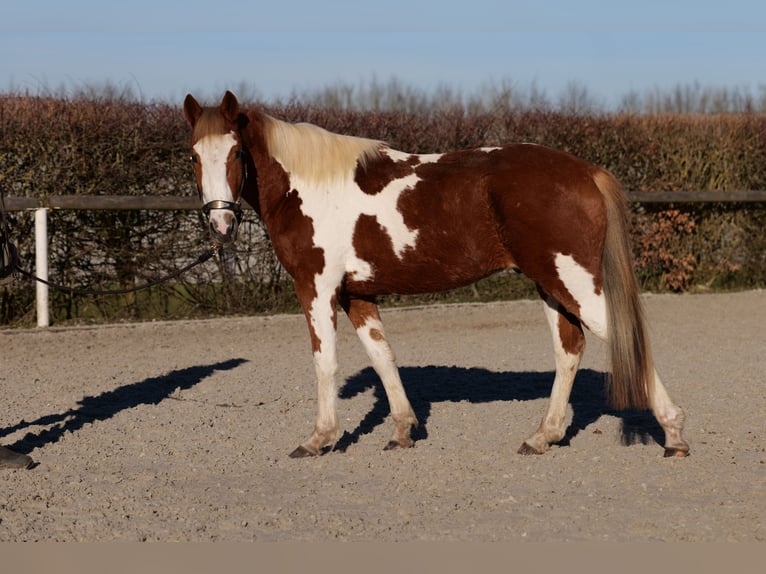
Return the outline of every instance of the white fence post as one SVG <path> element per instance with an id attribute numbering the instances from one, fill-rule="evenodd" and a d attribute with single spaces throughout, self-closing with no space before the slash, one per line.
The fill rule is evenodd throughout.
<path id="1" fill-rule="evenodd" d="M 35 272 L 36 276 L 44 280 L 48 281 L 48 248 L 47 225 L 47 208 L 39 208 L 35 210 Z M 45 327 L 49 326 L 49 290 L 46 284 L 36 281 L 36 305 L 37 327 Z"/>

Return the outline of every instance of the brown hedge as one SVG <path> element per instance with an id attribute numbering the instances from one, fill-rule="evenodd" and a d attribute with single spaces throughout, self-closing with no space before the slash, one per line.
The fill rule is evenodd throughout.
<path id="1" fill-rule="evenodd" d="M 736 189 L 766 189 L 766 117 L 756 114 L 703 115 L 569 114 L 547 110 L 468 111 L 460 106 L 441 107 L 424 113 L 337 110 L 293 102 L 281 105 L 262 105 L 269 113 L 290 121 L 309 121 L 334 131 L 383 139 L 399 149 L 423 153 L 520 141 L 534 142 L 565 150 L 610 169 L 629 191 L 720 191 Z M 42 198 L 59 194 L 135 195 L 192 195 L 196 193 L 188 164 L 188 131 L 178 105 L 91 98 L 59 99 L 0 94 L 0 184 L 8 195 Z M 763 206 L 636 207 L 634 231 L 638 269 L 645 288 L 678 291 L 714 287 L 745 288 L 766 286 L 766 248 Z M 50 277 L 74 287 L 130 285 L 156 277 L 193 258 L 207 242 L 197 213 L 153 212 L 57 212 L 50 215 Z M 271 254 L 261 226 L 251 217 L 244 230 L 252 239 L 240 243 L 233 259 L 217 268 L 212 263 L 178 283 L 135 296 L 98 299 L 53 294 L 53 320 L 114 320 L 275 311 L 294 307 L 290 286 Z M 0 292 L 0 321 L 7 324 L 31 321 L 33 291 L 27 283 L 19 282 Z M 12 215 L 13 236 L 28 267 L 33 258 L 31 215 L 22 213 Z M 496 298 L 507 292 L 529 292 L 529 286 L 487 280 L 460 297 Z"/>

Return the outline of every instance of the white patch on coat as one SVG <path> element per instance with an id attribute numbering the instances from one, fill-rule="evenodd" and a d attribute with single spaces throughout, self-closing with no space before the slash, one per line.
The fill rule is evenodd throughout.
<path id="1" fill-rule="evenodd" d="M 414 157 L 419 159 L 423 156 L 418 156 L 414 154 L 401 151 L 386 147 L 380 150 L 380 153 L 387 156 L 395 162 L 405 162 L 409 160 Z"/>
<path id="2" fill-rule="evenodd" d="M 560 279 L 580 307 L 580 319 L 587 328 L 602 339 L 607 337 L 607 329 L 606 304 L 603 292 L 597 293 L 593 275 L 580 265 L 569 255 L 557 253 L 554 260 L 557 272 Z"/>
<path id="3" fill-rule="evenodd" d="M 227 176 L 227 162 L 231 149 L 237 143 L 233 132 L 221 135 L 209 135 L 202 138 L 194 144 L 193 149 L 198 154 L 202 172 L 201 184 L 203 204 L 216 200 L 233 201 L 233 193 L 230 188 Z M 216 209 L 210 212 L 210 222 L 216 225 L 221 232 L 225 232 L 233 214 L 230 210 Z M 225 214 L 229 214 L 227 219 Z"/>
<path id="4" fill-rule="evenodd" d="M 391 240 L 396 257 L 402 258 L 406 249 L 415 247 L 419 230 L 408 228 L 397 206 L 400 195 L 415 186 L 420 179 L 413 173 L 403 178 L 392 180 L 378 194 L 368 194 L 362 191 L 354 180 L 354 170 L 350 169 L 341 177 L 312 186 L 298 175 L 290 174 L 291 188 L 296 190 L 301 201 L 301 212 L 312 219 L 314 231 L 313 243 L 324 251 L 326 269 L 321 273 L 329 278 L 327 286 L 333 290 L 344 275 L 348 274 L 358 281 L 370 280 L 374 274 L 370 263 L 359 258 L 353 248 L 353 234 L 360 215 L 374 216 Z M 323 281 L 317 278 L 318 287 Z"/>
<path id="5" fill-rule="evenodd" d="M 426 154 L 417 156 L 419 160 L 420 165 L 439 162 L 438 161 L 442 158 L 444 154 L 435 153 L 437 154 Z"/>
<path id="6" fill-rule="evenodd" d="M 300 208 L 303 214 L 311 218 L 314 231 L 313 244 L 324 251 L 325 268 L 314 279 L 317 295 L 310 308 L 312 326 L 320 342 L 320 349 L 315 358 L 320 366 L 325 360 L 331 364 L 334 359 L 321 357 L 334 345 L 325 345 L 325 341 L 331 341 L 334 336 L 333 318 L 335 311 L 332 299 L 346 274 L 358 282 L 373 279 L 374 271 L 370 263 L 357 256 L 353 244 L 353 236 L 358 219 L 363 215 L 374 216 L 389 237 L 396 256 L 402 258 L 406 250 L 416 246 L 418 230 L 408 228 L 397 206 L 400 195 L 415 186 L 420 179 L 413 173 L 388 183 L 378 194 L 366 194 L 354 180 L 356 164 L 347 166 L 345 171 L 318 184 L 315 180 L 301 178 L 300 174 L 290 173 L 290 188 L 296 191 L 301 201 Z M 392 158 L 401 159 L 410 158 L 411 154 L 387 151 Z"/>
<path id="7" fill-rule="evenodd" d="M 445 155 L 440 153 L 428 154 L 424 154 L 420 155 L 404 152 L 390 148 L 384 148 L 380 150 L 381 155 L 386 155 L 394 161 L 397 162 L 405 162 L 414 158 L 418 161 L 413 165 L 413 169 L 419 165 L 439 162 L 438 161 Z"/>

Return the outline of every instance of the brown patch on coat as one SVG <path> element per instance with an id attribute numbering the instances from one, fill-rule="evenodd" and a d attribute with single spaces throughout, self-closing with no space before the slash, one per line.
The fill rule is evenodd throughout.
<path id="1" fill-rule="evenodd" d="M 501 229 L 502 238 L 522 272 L 532 279 L 544 293 L 561 303 L 568 312 L 579 318 L 579 305 L 558 276 L 554 258 L 559 253 L 570 256 L 593 276 L 597 293 L 603 285 L 601 261 L 606 232 L 606 215 L 603 195 L 593 181 L 591 164 L 566 153 L 539 146 L 519 144 L 506 147 L 488 155 L 498 157 L 497 165 L 490 175 L 491 203 L 499 221 L 504 222 Z"/>
<path id="2" fill-rule="evenodd" d="M 403 161 L 395 161 L 386 154 L 381 154 L 372 160 L 368 160 L 363 164 L 358 161 L 354 176 L 354 180 L 363 192 L 370 195 L 374 195 L 381 192 L 390 182 L 410 175 L 413 171 L 413 167 L 419 163 L 419 159 L 416 155 L 412 155 Z"/>
<path id="3" fill-rule="evenodd" d="M 357 220 L 353 236 L 353 246 L 357 256 L 371 265 L 373 276 L 369 281 L 359 281 L 349 278 L 347 285 L 350 292 L 369 295 L 389 293 L 419 293 L 446 290 L 466 285 L 500 270 L 516 266 L 513 258 L 504 245 L 493 212 L 489 209 L 485 173 L 492 166 L 486 162 L 487 153 L 467 151 L 444 154 L 438 162 L 416 165 L 409 160 L 420 180 L 411 188 L 401 192 L 397 206 L 407 228 L 418 232 L 415 246 L 406 248 L 399 257 L 394 251 L 391 239 L 374 215 L 363 214 Z M 385 186 L 396 178 L 380 176 L 378 186 Z M 485 167 L 480 171 L 474 170 L 475 164 Z M 406 177 L 412 171 L 399 171 Z"/>
<path id="4" fill-rule="evenodd" d="M 267 223 L 275 253 L 286 270 L 294 280 L 297 296 L 307 318 L 312 344 L 312 349 L 316 354 L 321 348 L 321 341 L 315 332 L 310 319 L 310 309 L 317 296 L 315 276 L 323 271 L 325 267 L 324 250 L 314 244 L 314 227 L 312 218 L 305 215 L 301 210 L 302 201 L 297 191 L 292 190 L 279 202 L 264 212 L 264 219 Z M 335 302 L 334 298 L 331 304 L 334 310 Z"/>
<path id="5" fill-rule="evenodd" d="M 373 275 L 367 282 L 348 278 L 347 287 L 352 293 L 371 295 L 390 293 L 416 293 L 450 289 L 468 284 L 502 269 L 518 268 L 539 285 L 542 292 L 560 302 L 569 313 L 579 318 L 579 305 L 558 277 L 554 257 L 559 253 L 570 255 L 593 276 L 597 292 L 602 288 L 601 260 L 606 229 L 603 195 L 593 181 L 591 164 L 566 153 L 535 145 L 516 144 L 490 151 L 468 150 L 443 154 L 438 161 L 414 165 L 413 169 L 420 179 L 412 188 L 402 192 L 397 207 L 407 227 L 418 232 L 415 248 L 406 248 L 400 259 L 394 252 L 390 237 L 374 215 L 361 215 L 357 221 L 353 237 L 355 255 L 371 264 Z M 375 179 L 365 180 L 370 189 L 378 189 L 395 179 L 394 174 L 384 174 L 384 165 L 393 170 L 396 162 L 371 165 Z M 397 175 L 407 172 L 399 165 Z"/>
<path id="6" fill-rule="evenodd" d="M 371 328 L 369 332 L 370 338 L 376 341 L 380 341 L 384 339 L 385 338 L 383 334 L 380 330 L 375 328 Z"/>
<path id="7" fill-rule="evenodd" d="M 339 298 L 339 302 L 346 313 L 355 329 L 359 329 L 365 327 L 371 319 L 380 323 L 380 317 L 377 305 L 374 298 L 363 298 L 351 296 L 346 289 L 342 289 Z M 376 341 L 384 340 L 385 336 L 381 330 L 376 328 L 370 328 L 369 334 L 372 339 Z"/>
<path id="8" fill-rule="evenodd" d="M 586 340 L 582 329 L 581 322 L 573 315 L 559 308 L 558 331 L 559 337 L 563 348 L 569 355 L 579 355 L 584 351 Z"/>

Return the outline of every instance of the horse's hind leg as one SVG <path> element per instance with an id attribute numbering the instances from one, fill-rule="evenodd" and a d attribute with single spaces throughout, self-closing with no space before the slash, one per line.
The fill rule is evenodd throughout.
<path id="1" fill-rule="evenodd" d="M 524 442 L 517 452 L 521 454 L 542 454 L 548 450 L 549 445 L 559 441 L 565 437 L 565 421 L 566 411 L 572 387 L 585 347 L 585 339 L 580 322 L 577 318 L 566 312 L 556 300 L 545 296 L 545 314 L 551 330 L 554 344 L 556 372 L 549 403 L 548 409 L 536 433 Z"/>
<path id="2" fill-rule="evenodd" d="M 681 408 L 674 404 L 655 369 L 653 391 L 650 395 L 651 406 L 652 412 L 665 432 L 664 457 L 683 457 L 688 456 L 690 447 L 682 437 L 684 414 Z"/>
<path id="3" fill-rule="evenodd" d="M 683 410 L 673 403 L 656 370 L 653 368 L 653 383 L 649 395 L 650 407 L 652 412 L 663 429 L 665 434 L 665 457 L 680 457 L 687 456 L 689 452 L 689 446 L 682 437 L 684 418 Z M 606 304 L 604 296 L 586 292 L 580 298 L 578 302 L 582 316 L 582 322 L 587 325 L 590 331 L 604 342 L 608 342 L 610 335 L 608 331 Z M 558 379 L 558 357 L 557 359 L 557 381 Z M 554 342 L 556 337 L 554 332 Z"/>
<path id="4" fill-rule="evenodd" d="M 413 443 L 411 436 L 412 427 L 417 426 L 418 422 L 407 397 L 401 381 L 393 352 L 386 338 L 377 306 L 373 301 L 355 298 L 348 296 L 342 296 L 340 301 L 368 355 L 374 369 L 382 381 L 389 403 L 394 424 L 394 433 L 385 450 L 410 447 Z"/>

